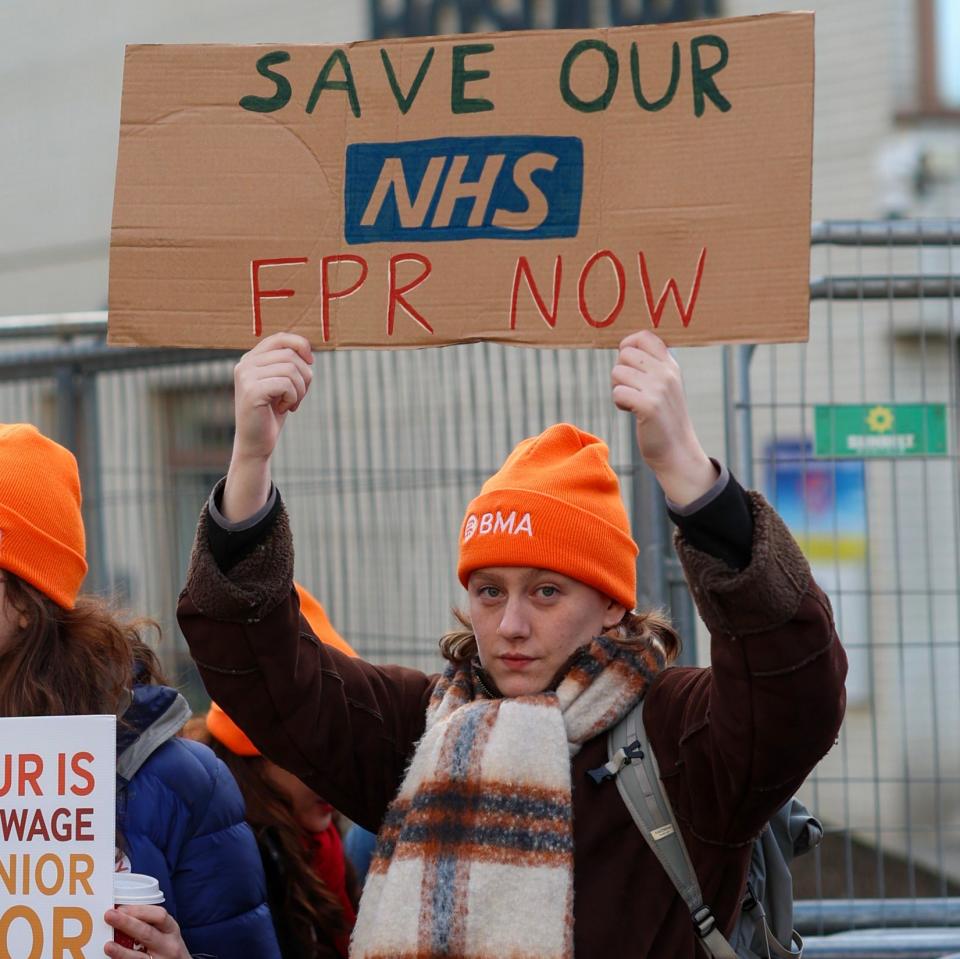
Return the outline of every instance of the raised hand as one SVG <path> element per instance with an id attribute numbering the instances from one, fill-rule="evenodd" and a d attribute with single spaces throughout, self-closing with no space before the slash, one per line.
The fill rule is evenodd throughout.
<path id="1" fill-rule="evenodd" d="M 267 459 L 272 454 L 288 413 L 297 409 L 308 391 L 312 378 L 311 366 L 313 358 L 309 342 L 301 336 L 289 333 L 278 333 L 267 337 L 240 359 L 234 371 L 236 432 L 234 443 L 234 456 Z"/>
<path id="2" fill-rule="evenodd" d="M 688 412 L 679 366 L 660 338 L 650 331 L 646 330 L 627 336 L 620 344 L 617 360 L 611 375 L 613 401 L 618 408 L 632 413 L 635 418 L 638 447 L 646 463 L 653 471 L 668 497 L 680 505 L 686 505 L 707 492 L 716 480 L 717 471 L 700 444 Z"/>
<path id="3" fill-rule="evenodd" d="M 234 371 L 236 429 L 232 457 L 221 509 L 228 520 L 240 521 L 255 513 L 266 501 L 270 488 L 270 461 L 288 414 L 298 409 L 309 389 L 312 378 L 313 355 L 308 340 L 293 333 L 277 333 L 263 340 L 241 358 Z"/>

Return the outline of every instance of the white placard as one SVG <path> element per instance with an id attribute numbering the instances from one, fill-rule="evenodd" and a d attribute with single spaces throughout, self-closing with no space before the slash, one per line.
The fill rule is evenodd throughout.
<path id="1" fill-rule="evenodd" d="M 68 716 L 0 719 L 0 955 L 18 959 L 91 959 L 102 956 L 104 943 L 112 939 L 112 930 L 103 921 L 103 914 L 113 903 L 113 879 L 115 852 L 116 716 Z"/>

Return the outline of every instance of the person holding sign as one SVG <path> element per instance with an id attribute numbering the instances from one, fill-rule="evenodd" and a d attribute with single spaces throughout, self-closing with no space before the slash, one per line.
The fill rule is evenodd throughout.
<path id="1" fill-rule="evenodd" d="M 739 910 L 753 839 L 834 742 L 844 713 L 845 656 L 835 631 L 830 606 L 785 525 L 759 494 L 747 492 L 702 449 L 689 417 L 678 366 L 658 337 L 646 330 L 623 340 L 612 373 L 612 402 L 635 418 L 638 449 L 664 490 L 677 531 L 676 548 L 712 640 L 710 668 L 674 667 L 678 637 L 661 615 L 635 610 L 637 549 L 605 444 L 574 426 L 560 423 L 519 444 L 468 506 L 459 534 L 458 576 L 469 597 L 461 628 L 440 640 L 447 667 L 437 676 L 348 657 L 317 640 L 301 617 L 292 583 L 293 549 L 288 520 L 270 473 L 270 459 L 287 416 L 298 408 L 310 386 L 312 354 L 306 339 L 275 333 L 246 354 L 235 368 L 237 431 L 230 468 L 203 510 L 178 618 L 209 691 L 262 752 L 380 837 L 362 897 L 350 953 L 353 959 L 388 956 L 676 957 L 699 959 L 702 950 L 686 905 L 634 824 L 614 783 L 590 777 L 607 763 L 607 732 L 642 698 L 646 728 L 702 890 L 719 930 L 730 930 Z"/>
<path id="2" fill-rule="evenodd" d="M 190 709 L 178 692 L 163 685 L 157 658 L 141 636 L 147 621 L 124 622 L 99 599 L 79 594 L 87 569 L 79 474 L 74 455 L 27 424 L 0 424 L 0 717 L 117 715 L 117 869 L 154 876 L 163 892 L 165 905 L 125 906 L 107 912 L 106 923 L 144 944 L 155 959 L 187 959 L 190 952 L 218 955 L 222 959 L 279 958 L 277 944 L 265 898 L 264 878 L 254 839 L 244 820 L 243 800 L 228 771 L 205 746 L 175 737 Z M 120 959 L 141 955 L 113 941 L 103 946 L 107 955 Z M 64 786 L 83 776 L 83 764 L 59 772 Z M 12 787 L 0 755 L 0 798 Z M 14 814 L 3 828 L 23 828 Z M 54 816 L 50 829 L 64 828 Z"/>

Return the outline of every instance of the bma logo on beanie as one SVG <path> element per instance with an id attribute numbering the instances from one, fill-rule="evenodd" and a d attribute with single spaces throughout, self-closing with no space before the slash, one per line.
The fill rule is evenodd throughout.
<path id="1" fill-rule="evenodd" d="M 631 610 L 636 603 L 636 548 L 615 471 L 610 466 L 608 448 L 600 439 L 569 424 L 556 424 L 539 435 L 520 442 L 468 506 L 460 531 L 458 577 L 465 588 L 473 571 L 488 567 L 515 566 L 555 571 L 587 584 Z"/>
<path id="2" fill-rule="evenodd" d="M 534 535 L 532 525 L 531 514 L 527 512 L 523 513 L 519 520 L 517 511 L 513 510 L 508 513 L 498 510 L 494 512 L 486 512 L 482 514 L 469 514 L 464 524 L 463 541 L 465 543 L 472 539 L 475 534 L 481 536 L 490 534 L 503 533 L 510 535 L 518 535 L 524 533 L 532 538 Z"/>

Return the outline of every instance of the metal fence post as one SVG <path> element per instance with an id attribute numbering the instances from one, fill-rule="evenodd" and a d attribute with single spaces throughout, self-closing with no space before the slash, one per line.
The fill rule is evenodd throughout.
<path id="1" fill-rule="evenodd" d="M 55 377 L 56 391 L 56 434 L 58 441 L 72 451 L 77 459 L 83 500 L 82 510 L 86 537 L 86 550 L 89 569 L 83 588 L 88 593 L 105 593 L 109 587 L 106 576 L 102 500 L 102 473 L 99 452 L 99 432 L 100 422 L 96 386 L 96 373 L 71 364 L 57 366 Z"/>
<path id="2" fill-rule="evenodd" d="M 754 343 L 738 347 L 738 392 L 736 406 L 738 414 L 735 428 L 739 434 L 736 449 L 739 454 L 738 467 L 740 474 L 739 478 L 744 488 L 755 489 L 754 474 L 753 443 L 753 431 L 750 378 L 750 365 L 756 349 Z"/>
<path id="3" fill-rule="evenodd" d="M 631 519 L 632 533 L 640 549 L 638 560 L 638 604 L 641 609 L 660 608 L 668 612 L 683 640 L 683 647 L 678 662 L 685 665 L 696 663 L 696 636 L 693 606 L 680 565 L 672 549 L 671 525 L 667 512 L 664 495 L 653 473 L 643 461 L 636 442 L 631 442 L 631 476 L 633 509 Z"/>

